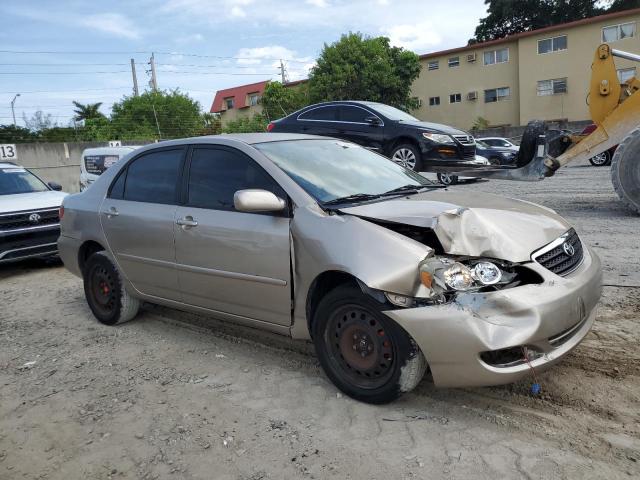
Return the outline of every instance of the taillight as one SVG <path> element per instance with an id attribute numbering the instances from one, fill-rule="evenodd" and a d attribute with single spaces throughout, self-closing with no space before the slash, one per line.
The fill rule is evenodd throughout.
<path id="1" fill-rule="evenodd" d="M 270 122 L 267 126 L 267 131 L 270 132 L 272 131 L 275 126 L 276 125 L 272 122 Z"/>
<path id="2" fill-rule="evenodd" d="M 64 206 L 60 206 L 59 209 L 59 219 L 61 220 L 63 218 L 64 214 Z"/>

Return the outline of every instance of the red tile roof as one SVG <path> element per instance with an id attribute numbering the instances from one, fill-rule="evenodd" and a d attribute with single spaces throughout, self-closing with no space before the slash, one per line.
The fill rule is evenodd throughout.
<path id="1" fill-rule="evenodd" d="M 494 40 L 468 45 L 461 47 L 424 54 L 419 57 L 421 59 L 426 59 L 454 53 L 462 52 L 467 50 L 486 47 L 494 45 L 501 44 L 517 40 L 517 39 L 578 26 L 621 17 L 628 16 L 640 13 L 640 8 L 625 10 L 601 15 L 564 23 L 558 24 L 534 30 L 518 33 Z"/>
<path id="2" fill-rule="evenodd" d="M 233 97 L 235 105 L 234 108 L 245 108 L 250 106 L 246 104 L 247 100 L 247 96 L 252 93 L 262 94 L 269 80 L 259 82 L 240 86 L 239 86 L 217 91 L 210 110 L 211 113 L 218 113 L 226 110 L 224 100 Z"/>

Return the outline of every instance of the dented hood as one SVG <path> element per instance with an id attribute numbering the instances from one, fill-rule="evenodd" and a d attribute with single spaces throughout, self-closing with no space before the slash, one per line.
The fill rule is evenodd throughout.
<path id="1" fill-rule="evenodd" d="M 566 221 L 550 209 L 532 203 L 479 192 L 470 192 L 462 193 L 443 190 L 426 192 L 385 201 L 340 209 L 342 212 L 360 217 L 433 229 L 446 253 L 473 256 L 486 256 L 514 262 L 530 261 L 532 252 L 551 242 L 570 228 Z"/>

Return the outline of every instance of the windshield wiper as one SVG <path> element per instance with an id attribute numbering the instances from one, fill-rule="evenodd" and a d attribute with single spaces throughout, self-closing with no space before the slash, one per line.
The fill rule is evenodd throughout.
<path id="1" fill-rule="evenodd" d="M 350 195 L 336 198 L 322 203 L 323 206 L 343 204 L 355 201 L 362 201 L 375 199 L 380 197 L 380 194 L 373 194 L 357 193 Z"/>
<path id="2" fill-rule="evenodd" d="M 379 195 L 384 196 L 393 195 L 401 193 L 417 193 L 421 190 L 427 188 L 433 188 L 432 186 L 426 185 L 411 185 L 407 184 L 388 191 Z"/>

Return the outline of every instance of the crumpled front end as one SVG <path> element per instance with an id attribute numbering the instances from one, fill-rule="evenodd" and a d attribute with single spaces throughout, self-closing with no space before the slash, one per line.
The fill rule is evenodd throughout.
<path id="1" fill-rule="evenodd" d="M 541 370 L 553 365 L 577 346 L 591 328 L 595 317 L 595 309 L 601 294 L 601 270 L 599 258 L 585 246 L 582 263 L 565 277 L 555 274 L 535 261 L 525 264 L 543 278 L 543 283 L 525 285 L 497 291 L 471 293 L 459 292 L 451 303 L 384 312 L 410 333 L 427 358 L 435 385 L 450 387 L 486 386 L 513 382 L 530 374 L 530 367 Z"/>

